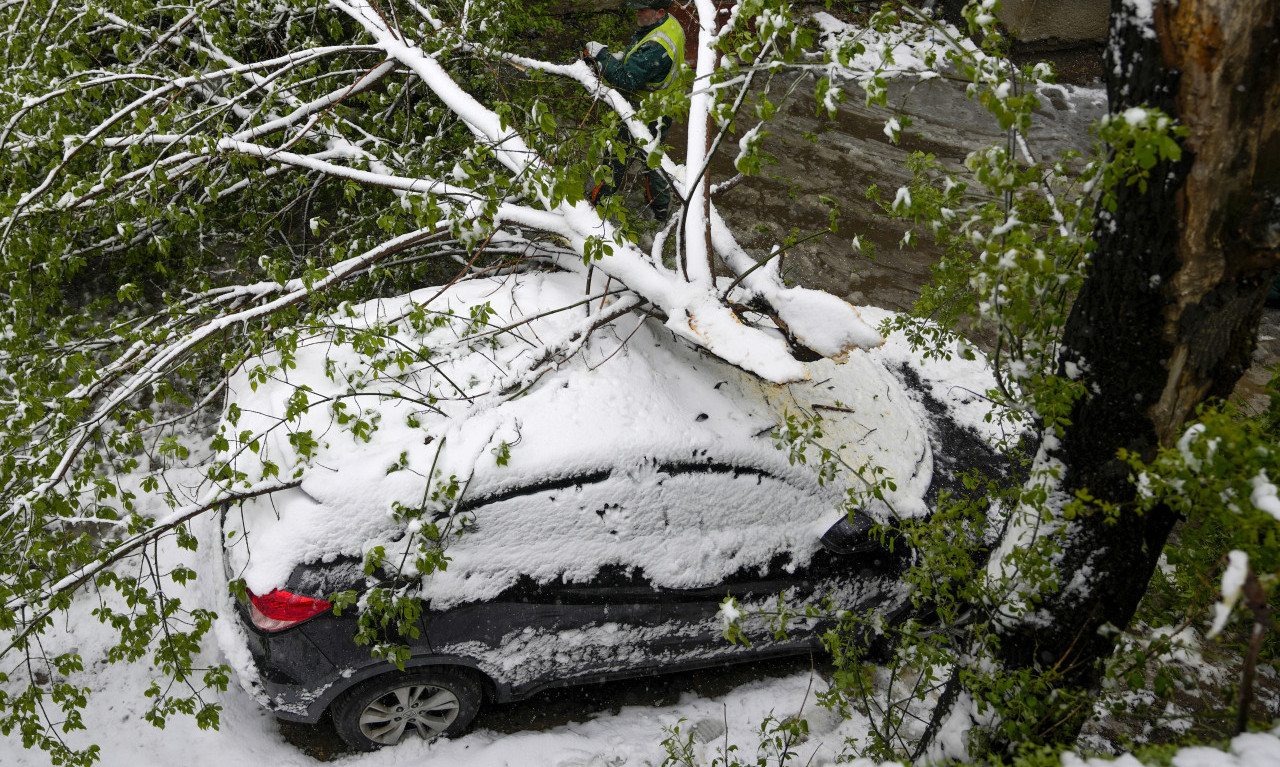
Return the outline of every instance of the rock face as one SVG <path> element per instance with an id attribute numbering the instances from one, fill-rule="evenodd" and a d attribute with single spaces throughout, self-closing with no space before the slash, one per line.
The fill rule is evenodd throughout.
<path id="1" fill-rule="evenodd" d="M 1066 4 L 1052 0 L 1005 0 L 997 16 L 1013 32 L 1018 40 L 1025 43 L 1060 42 L 1065 43 L 1106 40 L 1110 5 L 1109 0 L 1075 0 Z"/>
<path id="2" fill-rule="evenodd" d="M 910 308 L 939 254 L 931 240 L 923 236 L 916 247 L 901 247 L 906 222 L 886 217 L 880 207 L 867 199 L 866 191 L 873 183 L 889 201 L 912 177 L 905 163 L 911 151 L 927 152 L 952 170 L 959 170 L 967 153 L 1007 138 L 980 104 L 965 96 L 963 87 L 940 78 L 919 83 L 891 82 L 889 110 L 866 106 L 855 87 L 832 120 L 818 114 L 812 97 L 797 95 L 785 102 L 762 145 L 772 160 L 757 174 L 715 199 L 719 211 L 739 235 L 741 244 L 757 258 L 764 258 L 790 233 L 808 234 L 826 229 L 833 206 L 839 209 L 839 231 L 789 248 L 781 263 L 785 276 L 798 284 L 825 289 L 850 300 L 898 310 Z M 1099 89 L 1047 85 L 1038 95 L 1041 105 L 1028 142 L 1038 158 L 1068 150 L 1088 151 L 1090 123 L 1106 112 L 1106 94 Z M 912 125 L 901 132 L 899 144 L 892 144 L 884 132 L 885 120 L 894 115 L 910 117 Z M 727 140 L 716 160 L 723 178 L 732 175 L 731 162 L 737 142 Z M 851 246 L 856 234 L 862 249 Z M 683 158 L 683 146 L 673 154 Z"/>

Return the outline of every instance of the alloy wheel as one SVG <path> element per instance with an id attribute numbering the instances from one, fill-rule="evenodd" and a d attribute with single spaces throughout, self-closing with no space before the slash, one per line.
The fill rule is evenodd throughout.
<path id="1" fill-rule="evenodd" d="M 415 732 L 425 739 L 431 739 L 445 731 L 458 716 L 460 705 L 458 697 L 451 691 L 439 686 L 427 684 L 414 684 L 396 688 L 371 701 L 360 714 L 358 722 L 361 733 L 370 740 L 380 745 L 392 745 L 399 742 L 407 732 Z"/>

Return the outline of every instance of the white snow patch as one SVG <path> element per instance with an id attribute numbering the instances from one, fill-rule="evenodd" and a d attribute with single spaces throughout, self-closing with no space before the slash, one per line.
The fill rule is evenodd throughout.
<path id="1" fill-rule="evenodd" d="M 1280 741 L 1274 731 L 1270 733 L 1247 733 L 1236 736 L 1232 739 L 1229 753 L 1208 747 L 1190 747 L 1179 750 L 1171 760 L 1172 767 L 1277 767 L 1280 763 Z"/>
<path id="2" fill-rule="evenodd" d="M 1251 479 L 1252 490 L 1250 498 L 1253 505 L 1259 510 L 1269 514 L 1278 521 L 1280 521 L 1280 498 L 1277 494 L 1277 486 L 1270 481 L 1264 469 Z"/>
<path id="3" fill-rule="evenodd" d="M 1248 554 L 1239 550 L 1232 550 L 1228 556 L 1228 565 L 1222 576 L 1221 589 L 1222 599 L 1214 605 L 1214 620 L 1206 638 L 1214 638 L 1224 629 L 1239 598 L 1248 573 Z"/>
<path id="4" fill-rule="evenodd" d="M 1187 466 L 1194 472 L 1199 472 L 1201 467 L 1201 460 L 1191 451 L 1191 446 L 1207 430 L 1203 424 L 1197 423 L 1191 425 L 1178 440 L 1176 447 Z"/>
<path id="5" fill-rule="evenodd" d="M 895 196 L 895 199 L 891 206 L 892 210 L 898 213 L 904 213 L 910 208 L 912 201 L 910 190 L 906 187 L 899 187 Z"/>
<path id="6" fill-rule="evenodd" d="M 1130 25 L 1140 29 L 1144 37 L 1155 40 L 1156 34 L 1154 20 L 1154 0 L 1123 0 L 1124 16 L 1124 21 Z"/>
<path id="7" fill-rule="evenodd" d="M 1121 114 L 1121 118 L 1129 125 L 1135 127 L 1142 125 L 1146 120 L 1150 112 L 1142 107 L 1131 107 L 1124 110 Z"/>

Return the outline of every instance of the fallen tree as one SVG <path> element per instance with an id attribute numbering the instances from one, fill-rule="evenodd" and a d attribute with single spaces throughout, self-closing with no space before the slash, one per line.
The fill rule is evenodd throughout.
<path id="1" fill-rule="evenodd" d="M 150 658 L 167 678 L 153 714 L 196 713 L 203 725 L 216 723 L 216 709 L 201 702 L 202 687 L 226 685 L 226 669 L 193 670 L 191 657 L 211 627 L 212 615 L 166 596 L 166 584 L 193 577 L 189 567 L 162 573 L 152 551 L 162 537 L 194 549 L 187 521 L 222 505 L 287 486 L 294 478 L 238 475 L 217 457 L 223 448 L 211 425 L 224 413 L 227 374 L 273 350 L 286 370 L 298 337 L 332 324 L 351 302 L 480 274 L 550 267 L 581 275 L 585 296 L 608 294 L 612 300 L 504 371 L 504 383 L 479 398 L 514 397 L 578 350 L 595 329 L 632 310 L 662 319 L 673 334 L 775 383 L 806 378 L 805 358 L 836 357 L 881 340 L 848 304 L 822 292 L 784 285 L 776 261 L 760 264 L 739 246 L 716 212 L 710 154 L 731 130 L 743 131 L 768 116 L 770 105 L 751 94 L 811 38 L 767 4 L 741 5 L 720 21 L 710 0 L 699 0 L 698 64 L 684 76 L 690 92 L 632 102 L 601 83 L 588 64 L 540 59 L 528 32 L 544 22 L 541 7 L 495 2 L 440 4 L 348 0 L 287 4 L 215 1 L 63 4 L 55 2 L 0 2 L 4 83 L 0 96 L 0 250 L 7 303 L 0 349 L 6 393 L 1 399 L 0 539 L 9 554 L 0 568 L 0 654 L 20 683 L 0 701 L 0 726 L 68 760 L 91 761 L 92 753 L 70 751 L 49 724 L 61 708 L 65 728 L 77 728 L 85 691 L 64 681 L 44 686 L 36 677 L 65 677 L 82 663 L 76 652 L 48 657 L 40 637 L 79 591 L 118 592 L 131 608 L 99 610 L 121 636 L 112 658 Z M 647 249 L 637 245 L 636 222 L 618 201 L 593 209 L 583 198 L 588 181 L 605 174 L 620 123 L 640 137 L 658 112 L 685 115 L 691 152 L 682 166 L 649 141 L 645 154 L 674 179 L 680 209 Z M 717 256 L 738 291 L 731 302 L 713 274 Z M 130 576 L 118 572 L 121 560 L 147 564 Z M 405 351 L 426 360 L 430 348 Z"/>

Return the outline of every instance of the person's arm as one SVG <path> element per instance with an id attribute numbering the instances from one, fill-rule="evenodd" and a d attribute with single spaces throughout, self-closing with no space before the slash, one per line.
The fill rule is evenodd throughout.
<path id="1" fill-rule="evenodd" d="M 625 91 L 641 91 L 646 84 L 660 83 L 668 75 L 672 61 L 661 44 L 651 41 L 644 44 L 629 57 L 625 63 L 617 60 L 606 50 L 601 51 L 596 57 L 602 76 L 610 85 Z"/>

